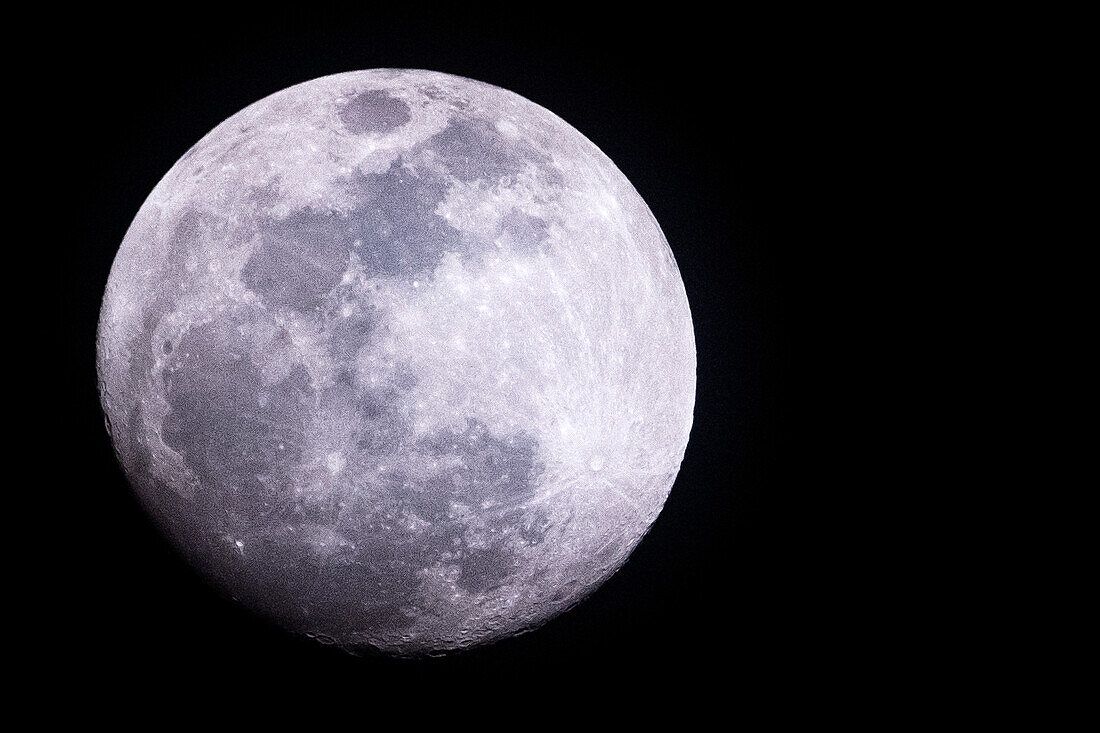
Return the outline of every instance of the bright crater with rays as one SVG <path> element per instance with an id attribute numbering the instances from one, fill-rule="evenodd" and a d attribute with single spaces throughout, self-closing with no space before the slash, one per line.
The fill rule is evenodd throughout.
<path id="1" fill-rule="evenodd" d="M 405 655 L 445 652 L 527 631 L 583 599 L 619 567 L 658 516 L 679 469 L 691 426 L 695 384 L 695 347 L 685 290 L 669 246 L 644 201 L 607 157 L 562 119 L 511 92 L 467 79 L 425 71 L 373 70 L 320 78 L 267 97 L 226 120 L 183 156 L 151 193 L 127 233 L 112 269 L 101 313 L 98 360 L 103 411 L 123 469 L 150 514 L 192 564 L 226 593 L 287 628 L 353 648 Z"/>

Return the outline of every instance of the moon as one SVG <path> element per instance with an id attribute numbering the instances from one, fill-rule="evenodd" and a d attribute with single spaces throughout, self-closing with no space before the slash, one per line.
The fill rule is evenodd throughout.
<path id="1" fill-rule="evenodd" d="M 530 631 L 584 599 L 621 566 L 658 516 L 680 468 L 692 426 L 696 361 L 691 314 L 678 267 L 658 223 L 631 183 L 595 145 L 553 113 L 507 90 L 452 75 L 418 70 L 368 70 L 320 78 L 277 92 L 230 117 L 184 154 L 152 191 L 130 226 L 111 269 L 100 315 L 97 358 L 101 403 L 119 463 L 147 512 L 194 568 L 238 602 L 289 630 L 352 650 L 409 656 L 442 654 Z"/>

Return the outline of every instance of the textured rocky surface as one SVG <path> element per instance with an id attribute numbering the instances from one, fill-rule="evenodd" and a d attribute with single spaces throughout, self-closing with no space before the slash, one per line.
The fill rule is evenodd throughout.
<path id="1" fill-rule="evenodd" d="M 543 108 L 499 88 L 439 73 L 384 70 L 336 75 L 290 88 L 248 107 L 212 131 L 173 167 L 142 206 L 116 257 L 103 306 L 99 338 L 101 397 L 112 438 L 129 479 L 150 512 L 194 565 L 240 601 L 291 629 L 348 646 L 402 654 L 439 653 L 532 628 L 583 598 L 619 567 L 658 515 L 679 467 L 690 431 L 695 381 L 695 353 L 689 309 L 672 253 L 644 202 L 610 161 L 582 135 Z"/>

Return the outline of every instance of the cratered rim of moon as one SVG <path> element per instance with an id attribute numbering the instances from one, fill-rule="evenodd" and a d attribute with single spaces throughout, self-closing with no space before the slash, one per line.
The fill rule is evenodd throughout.
<path id="1" fill-rule="evenodd" d="M 695 384 L 695 345 L 687 299 L 672 252 L 649 208 L 626 178 L 594 144 L 550 111 L 499 87 L 438 72 L 384 69 L 325 76 L 276 92 L 228 118 L 186 153 L 161 180 L 136 215 L 113 265 L 100 317 L 98 355 L 101 401 L 119 461 L 142 504 L 191 564 L 230 596 L 292 631 L 357 649 L 400 655 L 441 654 L 529 631 L 581 601 L 615 572 L 655 521 L 675 479 L 690 434 Z"/>

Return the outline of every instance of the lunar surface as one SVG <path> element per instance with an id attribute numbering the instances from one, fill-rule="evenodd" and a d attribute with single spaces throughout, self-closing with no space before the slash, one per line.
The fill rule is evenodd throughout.
<path id="1" fill-rule="evenodd" d="M 150 514 L 192 565 L 233 598 L 288 629 L 352 649 L 403 655 L 440 654 L 530 630 L 580 601 L 616 571 L 656 519 L 676 478 L 689 436 L 695 393 L 695 347 L 688 301 L 672 252 L 646 204 L 615 165 L 585 137 L 552 113 L 506 90 L 458 77 L 426 71 L 371 70 L 321 78 L 275 93 L 227 119 L 185 154 L 158 184 L 137 214 L 114 261 L 101 313 L 98 342 L 100 393 L 109 431 L 126 476 Z"/>

